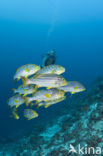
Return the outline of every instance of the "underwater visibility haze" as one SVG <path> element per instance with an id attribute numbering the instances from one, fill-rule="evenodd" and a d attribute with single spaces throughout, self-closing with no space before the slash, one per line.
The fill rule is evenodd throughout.
<path id="1" fill-rule="evenodd" d="M 101 147 L 103 150 L 103 119 L 102 121 L 103 115 L 103 0 L 89 0 L 43 0 L 34 1 L 20 0 L 1 0 L 0 3 L 0 75 L 0 149 L 0 156 L 15 156 L 19 155 L 36 156 L 66 156 L 74 154 L 69 152 L 70 143 L 75 147 L 79 144 L 82 146 L 88 145 L 90 147 Z M 43 105 L 46 105 L 46 109 L 45 107 L 35 108 L 35 112 L 32 112 L 35 118 L 31 120 L 27 120 L 24 116 L 26 117 L 32 107 L 28 108 L 29 100 L 27 95 L 22 98 L 27 105 L 24 104 L 17 108 L 20 120 L 16 120 L 12 117 L 11 110 L 8 105 L 8 99 L 14 95 L 12 90 L 22 84 L 26 87 L 25 85 L 28 79 L 27 75 L 23 77 L 22 74 L 20 80 L 16 83 L 14 83 L 14 76 L 18 69 L 20 67 L 27 64 L 35 64 L 38 68 L 33 71 L 34 77 L 36 82 L 32 81 L 31 85 L 36 85 L 35 92 L 39 89 L 37 88 L 46 87 L 42 94 L 45 92 L 45 99 L 42 103 L 40 100 L 41 93 L 35 94 L 36 103 L 36 107 Z M 75 93 L 74 90 L 65 93 L 61 88 L 64 81 L 65 83 L 73 81 L 68 88 L 74 87 L 75 90 L 79 89 L 78 93 Z M 51 88 L 51 84 L 41 85 L 40 81 L 43 80 L 43 83 L 51 83 L 48 80 L 48 72 L 49 74 L 49 80 L 59 78 L 59 87 L 55 81 L 56 88 L 53 83 Z M 47 57 L 53 51 L 54 59 L 51 55 L 52 60 L 46 61 Z M 46 63 L 55 65 L 53 66 L 45 69 Z M 26 72 L 29 73 L 32 67 L 26 67 Z M 53 104 L 51 106 L 51 102 L 49 99 L 49 105 L 46 98 L 52 99 Z M 84 87 L 84 90 L 80 91 L 80 86 Z M 23 116 L 23 113 L 26 106 L 27 109 Z M 55 95 L 55 100 L 51 97 Z M 48 93 L 47 87 L 51 93 Z M 96 149 L 94 154 L 97 154 Z M 44 69 L 41 72 L 40 69 Z M 81 84 L 77 84 L 78 81 Z M 60 65 L 59 67 L 55 66 Z M 61 92 L 57 91 L 61 90 Z"/>

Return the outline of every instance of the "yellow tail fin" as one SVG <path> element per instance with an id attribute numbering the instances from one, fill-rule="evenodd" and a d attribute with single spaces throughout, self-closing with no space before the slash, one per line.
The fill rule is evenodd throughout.
<path id="1" fill-rule="evenodd" d="M 36 108 L 40 108 L 41 106 L 40 105 L 36 105 Z"/>
<path id="2" fill-rule="evenodd" d="M 23 83 L 23 87 L 27 86 L 27 82 L 28 78 L 24 77 L 21 78 Z"/>
<path id="3" fill-rule="evenodd" d="M 24 94 L 23 97 L 27 96 L 29 94 Z"/>
<path id="4" fill-rule="evenodd" d="M 28 101 L 28 97 L 22 96 L 23 100 L 24 99 L 26 106 L 28 106 L 30 102 Z"/>
<path id="5" fill-rule="evenodd" d="M 25 101 L 26 106 L 29 106 L 30 102 L 29 101 Z"/>
<path id="6" fill-rule="evenodd" d="M 51 105 L 49 104 L 44 105 L 45 108 L 47 108 Z"/>

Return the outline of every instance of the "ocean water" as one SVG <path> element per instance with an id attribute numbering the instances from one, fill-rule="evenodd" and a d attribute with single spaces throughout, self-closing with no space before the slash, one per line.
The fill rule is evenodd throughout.
<path id="1" fill-rule="evenodd" d="M 42 65 L 43 59 L 44 54 L 54 48 L 56 52 L 56 63 L 66 67 L 66 71 L 63 76 L 68 80 L 75 80 L 81 82 L 86 88 L 88 92 L 88 90 L 98 77 L 103 77 L 103 10 L 102 8 L 103 4 L 103 0 L 86 0 L 84 1 L 80 0 L 76 1 L 66 0 L 49 0 L 42 1 L 40 0 L 36 1 L 18 0 L 15 1 L 11 0 L 1 0 L 0 3 L 0 136 L 1 140 L 6 137 L 12 136 L 16 136 L 21 139 L 29 131 L 38 124 L 40 125 L 43 124 L 45 125 L 57 116 L 59 110 L 63 113 L 64 106 L 62 102 L 58 104 L 47 109 L 40 108 L 39 113 L 39 117 L 31 121 L 27 121 L 22 115 L 23 107 L 20 108 L 20 120 L 16 120 L 10 117 L 10 111 L 8 107 L 7 102 L 8 98 L 12 96 L 11 88 L 17 87 L 13 81 L 13 76 L 17 68 L 25 64 L 29 63 L 33 63 L 38 65 Z M 72 101 L 73 105 L 73 97 L 67 99 L 68 102 Z M 72 110 L 68 109 L 68 113 Z M 76 112 L 76 108 L 73 110 Z"/>

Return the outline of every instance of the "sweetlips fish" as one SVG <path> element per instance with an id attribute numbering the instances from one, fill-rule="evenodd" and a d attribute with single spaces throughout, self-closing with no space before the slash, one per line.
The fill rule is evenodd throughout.
<path id="1" fill-rule="evenodd" d="M 23 85 L 21 85 L 16 89 L 12 88 L 12 91 L 15 93 L 19 93 L 19 95 L 24 94 L 23 96 L 25 96 L 29 94 L 33 94 L 36 90 L 35 91 L 35 86 L 34 85 L 30 85 L 23 87 Z"/>
<path id="2" fill-rule="evenodd" d="M 42 75 L 38 75 L 33 77 L 29 79 L 28 79 L 24 77 L 22 78 L 23 84 L 23 86 L 27 86 L 28 85 L 33 84 L 37 85 L 37 88 L 43 87 L 54 88 L 67 85 L 67 81 L 60 75 L 54 74 L 46 74 Z"/>
<path id="3" fill-rule="evenodd" d="M 34 94 L 32 97 L 24 97 L 25 102 L 28 107 L 28 104 L 34 101 L 36 101 L 36 103 L 37 103 L 41 101 L 55 100 L 60 98 L 64 96 L 65 92 L 55 88 L 50 88 L 52 89 L 43 89 L 36 92 Z"/>
<path id="4" fill-rule="evenodd" d="M 87 90 L 86 89 L 82 84 L 77 81 L 72 81 L 68 82 L 68 84 L 64 86 L 58 87 L 59 89 L 64 91 L 67 92 L 71 92 L 69 93 L 74 94 L 80 92 Z"/>
<path id="5" fill-rule="evenodd" d="M 12 96 L 12 97 L 8 99 L 8 104 L 11 108 L 15 106 L 17 108 L 25 102 L 22 96 L 18 95 L 14 95 L 16 96 Z"/>
<path id="6" fill-rule="evenodd" d="M 55 65 L 49 65 L 42 68 L 37 72 L 35 76 L 37 75 L 46 74 L 55 74 L 59 75 L 65 72 L 65 68 L 59 65 L 53 64 Z"/>
<path id="7" fill-rule="evenodd" d="M 25 109 L 24 112 L 24 117 L 25 117 L 29 120 L 33 119 L 34 118 L 38 117 L 38 113 L 35 111 L 31 109 Z"/>
<path id="8" fill-rule="evenodd" d="M 16 70 L 16 72 L 14 76 L 14 82 L 17 78 L 17 80 L 20 80 L 22 76 L 23 77 L 27 77 L 34 74 L 39 70 L 40 70 L 40 66 L 33 64 L 28 64 L 24 65 L 20 67 Z"/>
<path id="9" fill-rule="evenodd" d="M 66 96 L 62 96 L 64 97 L 61 97 L 58 99 L 46 101 L 38 102 L 40 103 L 36 104 L 37 109 L 38 108 L 42 106 L 45 106 L 43 107 L 47 108 L 52 105 L 60 102 L 66 99 Z"/>

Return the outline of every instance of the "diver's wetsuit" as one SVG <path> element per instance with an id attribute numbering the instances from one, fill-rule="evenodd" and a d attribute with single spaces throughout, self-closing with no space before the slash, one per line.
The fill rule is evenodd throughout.
<path id="1" fill-rule="evenodd" d="M 53 51 L 45 55 L 43 63 L 43 66 L 48 66 L 49 65 L 56 64 L 56 60 L 55 51 Z"/>
<path id="2" fill-rule="evenodd" d="M 44 63 L 44 66 L 49 66 L 47 65 L 55 64 L 56 63 L 55 56 L 49 56 Z"/>

